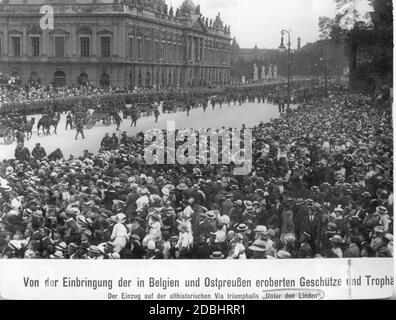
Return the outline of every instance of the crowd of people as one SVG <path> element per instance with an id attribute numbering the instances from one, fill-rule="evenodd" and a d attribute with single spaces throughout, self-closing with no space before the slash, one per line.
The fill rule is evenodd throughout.
<path id="1" fill-rule="evenodd" d="M 264 86 L 274 88 L 280 85 L 275 83 L 273 84 L 234 86 L 233 85 L 211 88 L 204 87 L 190 88 L 173 88 L 165 90 L 160 88 L 123 88 L 106 86 L 98 87 L 91 85 L 71 85 L 60 88 L 51 85 L 43 86 L 32 86 L 0 85 L 0 115 L 6 115 L 10 113 L 15 113 L 23 115 L 33 115 L 44 113 L 46 109 L 51 109 L 57 112 L 64 112 L 73 111 L 77 105 L 82 104 L 85 109 L 91 109 L 95 108 L 99 105 L 106 108 L 122 108 L 122 105 L 142 103 L 154 103 L 156 102 L 174 100 L 187 102 L 191 100 L 198 100 L 215 95 L 226 96 L 231 99 L 241 99 L 235 94 L 244 95 L 250 91 L 256 91 L 256 87 L 261 89 Z M 295 86 L 297 86 L 307 80 L 295 81 Z"/>
<path id="2" fill-rule="evenodd" d="M 393 138 L 391 108 L 373 108 L 372 99 L 363 95 L 337 92 L 326 97 L 310 93 L 297 108 L 283 113 L 269 123 L 261 123 L 253 128 L 253 171 L 245 176 L 233 176 L 234 165 L 147 165 L 144 158 L 146 142 L 143 133 L 130 137 L 124 132 L 120 140 L 116 136 L 104 138 L 101 151 L 95 155 L 85 151 L 83 156 L 64 159 L 60 148 L 48 156 L 40 144 L 24 158 L 5 160 L 0 166 L 0 258 L 59 259 L 269 259 L 393 257 Z"/>

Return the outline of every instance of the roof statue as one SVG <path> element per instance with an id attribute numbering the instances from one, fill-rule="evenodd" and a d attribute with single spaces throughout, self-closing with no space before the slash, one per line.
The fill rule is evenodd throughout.
<path id="1" fill-rule="evenodd" d="M 181 15 L 188 15 L 190 16 L 195 14 L 196 12 L 196 6 L 192 0 L 185 0 L 180 7 Z"/>
<path id="2" fill-rule="evenodd" d="M 219 15 L 217 15 L 215 20 L 213 24 L 213 27 L 216 29 L 223 29 L 223 23 L 220 17 L 220 13 L 217 14 Z"/>
<path id="3" fill-rule="evenodd" d="M 195 14 L 197 15 L 201 15 L 201 12 L 200 5 L 197 5 L 195 10 Z"/>

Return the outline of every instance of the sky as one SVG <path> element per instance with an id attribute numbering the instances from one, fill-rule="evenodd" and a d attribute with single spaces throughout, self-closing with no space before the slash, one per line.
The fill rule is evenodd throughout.
<path id="1" fill-rule="evenodd" d="M 320 16 L 325 16 L 334 17 L 336 10 L 334 0 L 193 0 L 196 5 L 200 4 L 202 14 L 210 19 L 214 19 L 219 12 L 225 24 L 231 25 L 231 33 L 236 39 L 241 48 L 253 48 L 256 43 L 259 48 L 266 48 L 270 49 L 279 47 L 281 38 L 280 31 L 284 29 L 291 31 L 291 41 L 293 49 L 297 47 L 297 38 L 301 37 L 302 45 L 318 40 L 319 36 L 318 25 L 318 20 Z M 177 8 L 183 1 L 182 0 L 166 0 L 167 4 Z M 360 5 L 363 11 L 367 9 L 367 0 L 356 0 Z"/>

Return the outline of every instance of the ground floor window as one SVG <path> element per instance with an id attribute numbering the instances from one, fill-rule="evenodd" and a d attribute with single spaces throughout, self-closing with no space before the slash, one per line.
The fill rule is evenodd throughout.
<path id="1" fill-rule="evenodd" d="M 84 86 L 88 85 L 89 79 L 88 75 L 86 73 L 82 73 L 78 76 L 77 81 L 78 85 L 80 85 Z"/>
<path id="2" fill-rule="evenodd" d="M 110 86 L 110 78 L 108 74 L 104 73 L 100 76 L 100 80 L 99 83 L 101 87 Z"/>
<path id="3" fill-rule="evenodd" d="M 30 86 L 31 86 L 35 87 L 40 85 L 41 81 L 38 74 L 35 72 L 33 72 L 30 74 L 29 81 Z"/>
<path id="4" fill-rule="evenodd" d="M 53 78 L 53 85 L 56 87 L 62 87 L 66 86 L 66 76 L 64 72 L 59 70 L 55 72 Z"/>

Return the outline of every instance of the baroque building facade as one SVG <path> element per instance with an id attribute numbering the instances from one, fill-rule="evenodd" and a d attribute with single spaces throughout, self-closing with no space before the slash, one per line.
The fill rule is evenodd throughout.
<path id="1" fill-rule="evenodd" d="M 8 74 L 25 84 L 31 83 L 52 84 L 59 86 L 63 86 L 71 83 L 105 85 L 124 87 L 184 87 L 223 84 L 230 82 L 231 63 L 230 39 L 230 27 L 223 24 L 219 14 L 214 20 L 205 19 L 200 12 L 200 7 L 187 0 L 175 11 L 162 0 L 3 0 L 0 4 L 0 72 Z M 49 5 L 55 14 L 53 28 L 41 28 L 40 22 L 48 11 L 43 11 L 43 5 Z"/>

